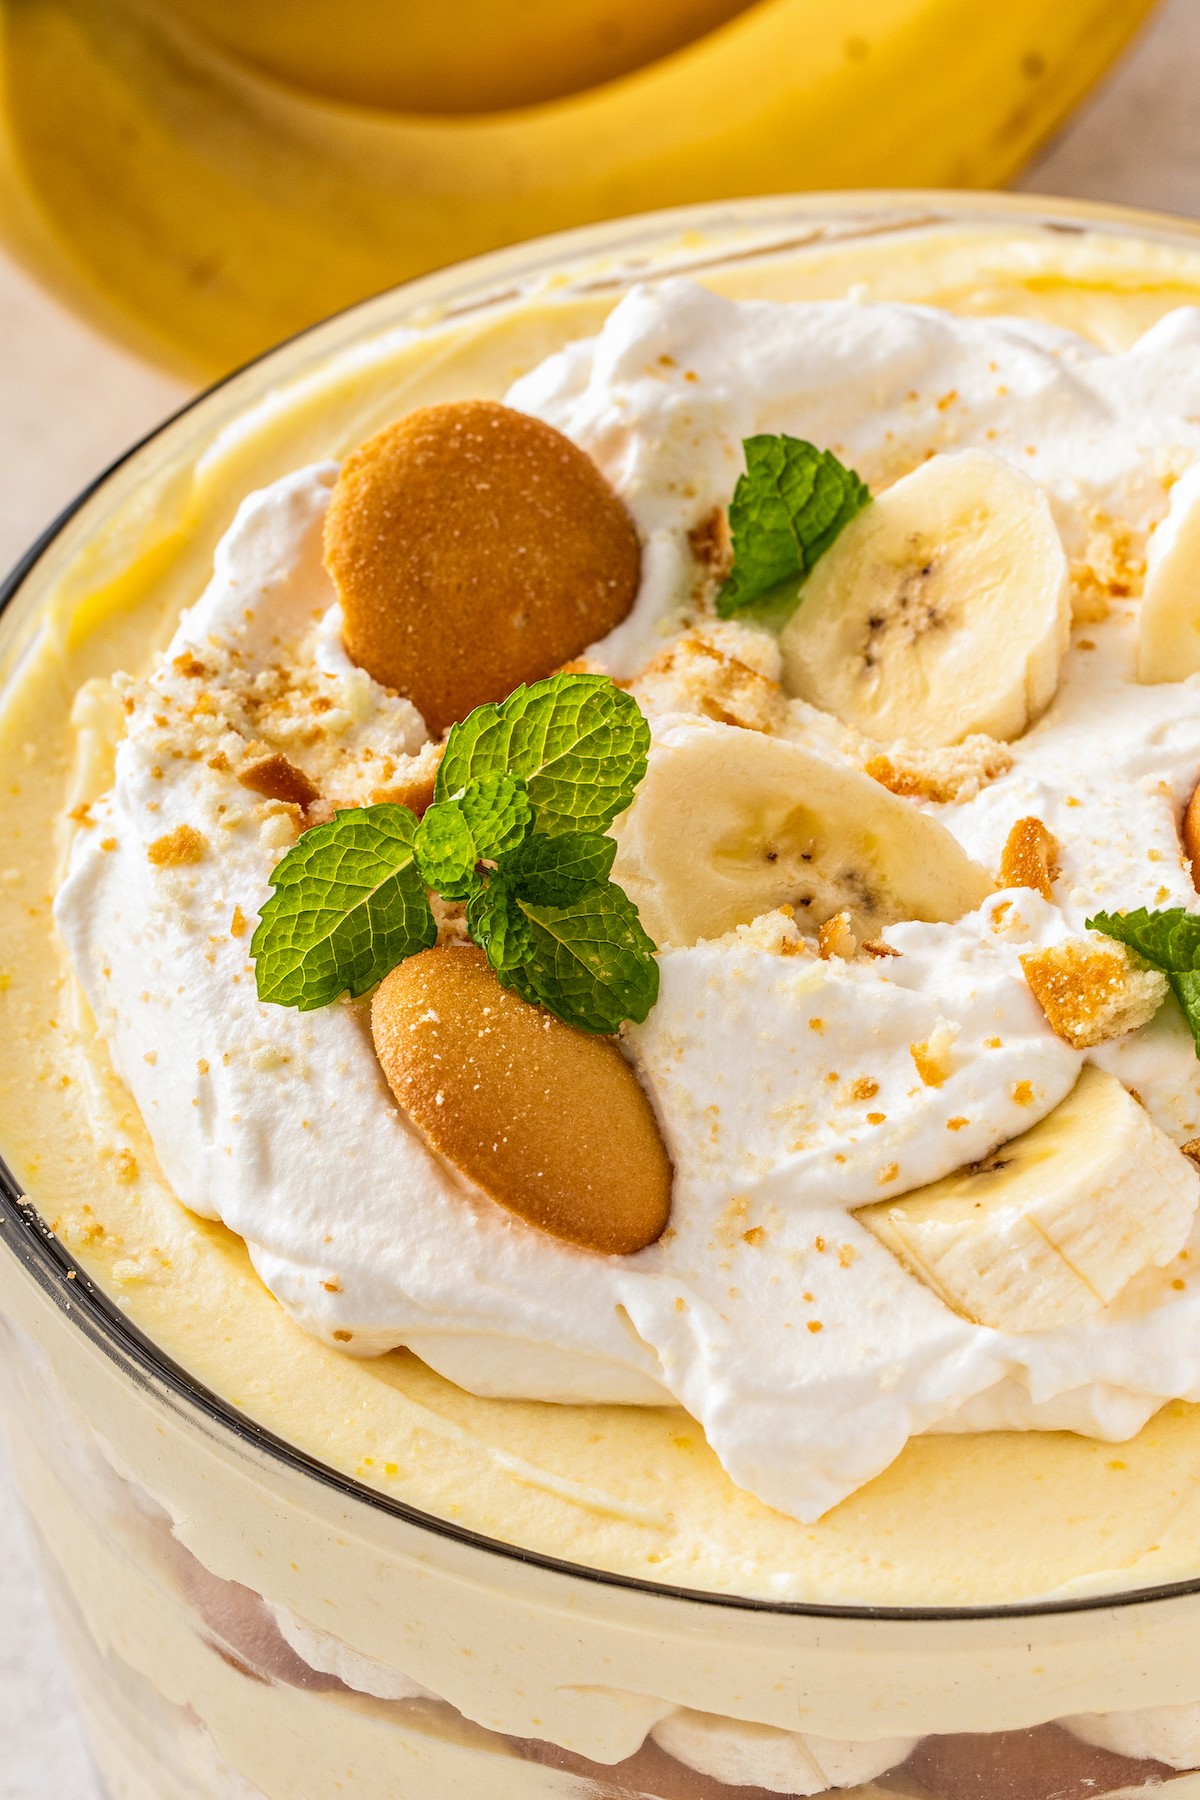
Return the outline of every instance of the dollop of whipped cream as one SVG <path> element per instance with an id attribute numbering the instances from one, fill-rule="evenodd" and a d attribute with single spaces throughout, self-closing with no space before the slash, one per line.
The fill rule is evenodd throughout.
<path id="1" fill-rule="evenodd" d="M 113 786 L 78 833 L 55 913 L 79 981 L 181 1203 L 242 1235 L 262 1280 L 303 1327 L 354 1355 L 407 1346 L 451 1379 L 482 1395 L 685 1406 L 734 1481 L 785 1513 L 811 1521 L 887 1466 L 912 1435 L 934 1429 L 1065 1428 L 1119 1440 L 1172 1397 L 1200 1400 L 1200 1288 L 1170 1264 L 1080 1323 L 1021 1336 L 974 1325 L 949 1309 L 856 1220 L 854 1209 L 941 1177 L 1032 1126 L 1071 1091 L 1083 1058 L 1053 1033 L 1022 974 L 1020 954 L 1079 933 L 1095 908 L 1195 904 L 1174 823 L 1200 772 L 1200 692 L 1195 684 L 1136 684 L 1134 608 L 1115 603 L 1068 653 L 1056 701 L 1011 751 L 1011 767 L 935 811 L 983 866 L 994 868 L 1013 822 L 1036 813 L 1064 845 L 1058 904 L 1012 889 L 955 924 L 900 923 L 883 934 L 896 957 L 820 960 L 779 912 L 714 941 L 661 951 L 661 1001 L 622 1041 L 659 1114 L 676 1169 L 671 1226 L 658 1244 L 627 1259 L 577 1251 L 504 1213 L 439 1162 L 398 1109 L 377 1063 L 363 1002 L 303 1014 L 258 1003 L 248 946 L 274 863 L 298 830 L 297 807 L 260 796 L 238 780 L 257 759 L 283 752 L 335 807 L 400 797 L 432 767 L 423 720 L 346 659 L 320 537 L 335 466 L 300 470 L 245 501 L 217 553 L 212 580 L 145 681 L 120 680 L 127 716 Z M 628 295 L 595 340 L 571 346 L 516 384 L 509 402 L 547 418 L 591 452 L 627 503 L 645 540 L 643 587 L 631 616 L 590 654 L 623 678 L 681 633 L 697 592 L 696 530 L 733 492 L 745 435 L 782 429 L 832 448 L 878 489 L 938 450 L 978 444 L 1010 459 L 1044 486 L 1077 573 L 1139 558 L 1174 476 L 1200 457 L 1200 311 L 1172 313 L 1123 355 L 1109 355 L 1056 328 L 895 305 L 735 303 L 678 280 Z M 1180 1143 L 1200 1130 L 1200 1071 L 1183 1021 L 1166 1008 L 1151 1025 L 1088 1054 L 1137 1090 L 1159 1125 Z M 777 726 L 830 758 L 855 758 L 847 734 L 800 702 L 782 703 Z M 924 1080 L 913 1045 L 942 1046 L 943 1078 Z"/>

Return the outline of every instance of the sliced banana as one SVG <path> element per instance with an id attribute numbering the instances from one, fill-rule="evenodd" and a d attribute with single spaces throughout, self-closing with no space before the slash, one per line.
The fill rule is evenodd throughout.
<path id="1" fill-rule="evenodd" d="M 1108 1304 L 1140 1269 L 1169 1262 L 1186 1243 L 1200 1194 L 1200 1175 L 1118 1080 L 1088 1064 L 1070 1095 L 1038 1124 L 985 1159 L 928 1186 L 861 1210 L 856 1216 L 955 1311 L 981 1325 L 1015 1334 L 1075 1323 Z"/>
<path id="2" fill-rule="evenodd" d="M 882 742 L 905 739 L 929 746 L 953 745 L 974 732 L 1005 740 L 1017 737 L 1052 700 L 1070 629 L 1068 563 L 1046 499 L 1034 482 L 989 452 L 974 449 L 935 457 L 879 495 L 843 532 L 816 565 L 781 639 L 786 691 L 835 713 L 843 722 Z"/>
<path id="3" fill-rule="evenodd" d="M 630 809 L 615 822 L 618 851 L 612 876 L 637 904 L 643 924 L 658 944 L 682 947 L 717 936 L 787 903 L 795 907 L 797 921 L 813 933 L 834 914 L 846 911 L 852 931 L 868 938 L 897 920 L 953 921 L 982 904 L 995 885 L 943 826 L 856 769 L 834 763 L 797 744 L 760 733 L 688 718 L 668 720 L 656 729 L 647 772 Z"/>
<path id="4" fill-rule="evenodd" d="M 1173 487 L 1168 514 L 1152 533 L 1148 544 L 1146 572 L 1139 621 L 1137 675 L 1143 683 L 1176 682 L 1200 670 L 1200 464 L 1189 470 Z"/>

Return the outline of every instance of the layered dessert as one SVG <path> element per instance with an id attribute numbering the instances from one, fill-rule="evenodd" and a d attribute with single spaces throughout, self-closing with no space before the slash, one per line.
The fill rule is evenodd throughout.
<path id="1" fill-rule="evenodd" d="M 888 261 L 876 246 L 791 255 L 758 299 L 691 277 L 636 283 L 594 318 L 528 300 L 457 352 L 441 395 L 358 353 L 228 426 L 167 555 L 144 549 L 27 655 L 4 720 L 14 864 L 1 897 L 11 954 L 3 1145 L 44 1222 L 113 1306 L 219 1401 L 366 1493 L 524 1553 L 693 1594 L 823 1609 L 1063 1607 L 1190 1581 L 1200 1573 L 1200 1225 L 1200 317 L 1195 257 L 1181 249 L 1139 287 L 1111 243 L 924 228 Z M 190 1747 L 180 1793 L 626 1795 L 733 1800 L 842 1791 L 1051 1800 L 1200 1782 L 1200 1688 L 1178 1643 L 1036 1652 L 1019 1680 L 993 1645 L 956 1693 L 948 1648 L 915 1673 L 892 1645 L 887 1679 L 815 1637 L 785 1680 L 652 1652 L 654 1627 L 511 1655 L 468 1606 L 381 1618 L 364 1564 L 327 1520 L 291 1557 L 257 1539 L 219 1483 L 173 1493 L 169 1456 L 133 1446 L 54 1373 L 14 1301 L 11 1357 L 35 1432 L 17 1444 L 68 1631 L 117 1675 L 96 1731 L 133 1770 L 141 1714 Z M 123 1624 L 103 1623 L 132 1568 Z"/>

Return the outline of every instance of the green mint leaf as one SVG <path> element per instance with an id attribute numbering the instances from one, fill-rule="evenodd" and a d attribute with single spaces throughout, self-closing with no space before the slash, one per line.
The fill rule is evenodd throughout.
<path id="1" fill-rule="evenodd" d="M 437 931 L 414 852 L 417 820 L 407 809 L 390 803 L 339 812 L 330 823 L 305 832 L 277 864 L 270 879 L 274 892 L 266 904 L 250 945 L 259 1000 L 309 1010 L 328 1005 L 345 992 L 356 997 L 367 991 L 404 958 L 435 943 Z"/>
<path id="2" fill-rule="evenodd" d="M 1200 913 L 1192 913 L 1182 906 L 1153 912 L 1143 908 L 1119 914 L 1101 913 L 1086 921 L 1086 928 L 1098 931 L 1123 943 L 1150 964 L 1167 974 L 1200 968 Z"/>
<path id="3" fill-rule="evenodd" d="M 593 889 L 570 905 L 538 905 L 522 899 L 519 904 L 532 929 L 532 956 L 515 970 L 510 982 L 525 999 L 540 1002 L 565 1022 L 590 1033 L 614 1033 L 624 1020 L 643 1021 L 658 997 L 659 973 L 654 957 L 655 946 L 641 926 L 635 906 L 618 886 L 609 883 Z"/>
<path id="4" fill-rule="evenodd" d="M 424 883 L 450 900 L 466 897 L 476 883 L 475 868 L 478 859 L 474 840 L 457 800 L 429 806 L 416 832 L 414 848 Z"/>
<path id="5" fill-rule="evenodd" d="M 553 837 L 535 832 L 503 860 L 501 866 L 506 878 L 525 900 L 541 904 L 569 904 L 592 888 L 607 882 L 616 854 L 616 840 L 598 833 L 565 833 Z"/>
<path id="6" fill-rule="evenodd" d="M 471 778 L 456 798 L 436 802 L 428 808 L 418 828 L 415 847 L 418 864 L 427 885 L 449 900 L 466 899 L 477 888 L 476 864 L 497 859 L 518 847 L 532 826 L 532 811 L 523 781 L 503 772 Z"/>
<path id="7" fill-rule="evenodd" d="M 1165 974 L 1187 1020 L 1200 1058 L 1200 914 L 1181 907 L 1152 912 L 1145 908 L 1117 914 L 1101 913 L 1086 920 L 1086 928 L 1100 932 L 1123 943 L 1145 962 Z"/>
<path id="8" fill-rule="evenodd" d="M 792 606 L 806 576 L 852 518 L 870 502 L 870 491 L 855 472 L 845 467 L 833 453 L 791 436 L 763 434 L 744 440 L 747 469 L 738 481 L 728 513 L 735 561 L 717 596 L 717 610 L 721 617 L 729 618 L 761 603 Z"/>
<path id="9" fill-rule="evenodd" d="M 602 831 L 628 806 L 646 768 L 650 730 L 634 699 L 604 675 L 562 674 L 517 690 L 505 702 L 480 707 L 452 728 L 435 783 L 435 802 L 447 801 L 464 790 L 469 780 L 504 771 L 525 781 L 539 833 L 550 835 L 571 831 Z"/>
<path id="10" fill-rule="evenodd" d="M 528 961 L 533 953 L 532 929 L 517 901 L 514 890 L 502 873 L 493 873 L 483 887 L 469 901 L 467 909 L 467 926 L 473 941 L 483 949 L 493 969 L 502 977 Z"/>

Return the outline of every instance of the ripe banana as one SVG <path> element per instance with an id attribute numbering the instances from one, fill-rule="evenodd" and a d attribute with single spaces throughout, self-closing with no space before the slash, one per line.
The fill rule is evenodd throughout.
<path id="1" fill-rule="evenodd" d="M 869 938 L 897 919 L 952 921 L 980 905 L 996 885 L 941 824 L 857 770 L 830 761 L 795 743 L 738 727 L 679 718 L 657 727 L 645 777 L 631 807 L 613 826 L 619 847 L 612 876 L 636 902 L 644 925 L 658 943 L 682 947 L 724 933 L 784 904 L 791 904 L 802 927 L 813 932 L 836 912 L 848 910 L 854 931 Z"/>
<path id="2" fill-rule="evenodd" d="M 311 93 L 356 103 L 433 114 L 483 112 L 532 104 L 594 86 L 682 47 L 745 9 L 751 0 L 597 0 L 522 0 L 516 5 L 498 5 L 495 0 L 336 0 L 336 29 L 331 28 L 331 0 L 161 0 L 164 7 L 249 64 Z"/>
<path id="3" fill-rule="evenodd" d="M 980 449 L 936 456 L 886 490 L 847 527 L 817 564 L 781 639 L 784 687 L 879 741 L 906 739 L 928 746 L 953 745 L 974 732 L 1005 740 L 1017 737 L 1053 697 L 1070 630 L 1069 572 L 1065 554 L 1043 491 L 1003 460 Z"/>
<path id="4" fill-rule="evenodd" d="M 1140 1269 L 1169 1262 L 1187 1242 L 1200 1193 L 1200 1175 L 1117 1079 L 1088 1064 L 1070 1095 L 1033 1128 L 984 1159 L 926 1187 L 864 1209 L 856 1215 L 915 1274 L 957 1312 L 979 1324 L 1007 1332 L 1039 1331 L 1077 1322 L 1108 1304 Z"/>
<path id="5" fill-rule="evenodd" d="M 1152 533 L 1148 544 L 1145 580 L 1139 618 L 1137 679 L 1147 683 L 1179 681 L 1200 670 L 1200 464 L 1189 470 L 1172 488 L 1169 512 Z"/>
<path id="6" fill-rule="evenodd" d="M 192 0 L 190 24 L 157 0 L 0 0 L 0 227 L 35 268 L 108 327 L 158 359 L 197 374 L 221 372 L 320 316 L 429 268 L 549 230 L 662 205 L 795 188 L 1002 185 L 1087 91 L 1149 10 L 1153 0 L 1014 0 L 992 8 L 969 0 L 761 0 L 721 26 L 627 74 L 539 104 L 457 116 L 436 110 L 446 97 L 433 92 L 421 112 L 389 112 L 324 100 L 259 72 L 201 31 L 203 0 Z M 271 46 L 239 37 L 224 6 L 221 33 L 273 67 Z M 325 5 L 330 51 L 345 31 L 341 7 Z M 463 43 L 457 7 L 444 5 L 447 37 Z"/>

